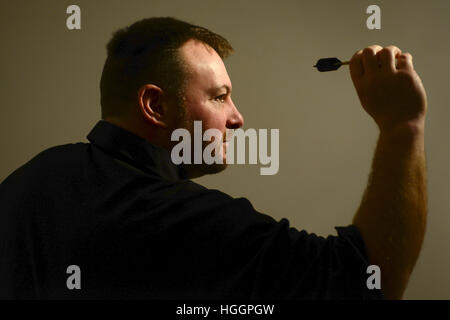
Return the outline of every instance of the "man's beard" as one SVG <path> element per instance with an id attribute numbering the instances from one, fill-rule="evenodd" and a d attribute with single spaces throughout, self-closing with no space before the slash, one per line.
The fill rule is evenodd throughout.
<path id="1" fill-rule="evenodd" d="M 191 149 L 191 160 L 190 164 L 183 164 L 183 166 L 187 172 L 189 178 L 193 178 L 202 176 L 208 174 L 215 174 L 220 172 L 226 169 L 228 165 L 226 163 L 226 157 L 223 156 L 226 154 L 224 143 L 223 145 L 223 140 L 219 142 L 221 152 L 220 157 L 223 163 L 218 163 L 214 162 L 211 164 L 204 163 L 203 158 L 203 151 L 207 145 L 214 142 L 210 141 L 203 141 L 203 131 L 202 134 L 202 153 L 199 158 L 203 160 L 201 164 L 194 164 L 194 119 L 189 112 L 189 111 L 185 106 L 181 99 L 177 104 L 179 107 L 179 115 L 177 128 L 183 128 L 189 131 L 191 139 L 190 143 Z M 214 159 L 215 155 L 215 148 L 211 155 Z"/>

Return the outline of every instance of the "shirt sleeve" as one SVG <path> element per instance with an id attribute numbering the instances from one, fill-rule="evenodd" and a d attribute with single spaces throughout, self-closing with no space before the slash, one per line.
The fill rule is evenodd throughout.
<path id="1" fill-rule="evenodd" d="M 336 227 L 338 235 L 325 237 L 291 227 L 288 220 L 283 218 L 279 222 L 269 216 L 256 211 L 248 200 L 244 198 L 234 199 L 233 209 L 228 212 L 230 218 L 240 222 L 228 238 L 236 243 L 234 256 L 236 261 L 242 258 L 248 271 L 247 275 L 252 278 L 251 298 L 260 299 L 268 298 L 273 299 L 383 299 L 382 290 L 374 289 L 368 289 L 366 283 L 369 276 L 366 272 L 369 264 L 363 239 L 357 227 L 353 225 L 342 227 Z M 238 252 L 245 252 L 240 255 Z"/>

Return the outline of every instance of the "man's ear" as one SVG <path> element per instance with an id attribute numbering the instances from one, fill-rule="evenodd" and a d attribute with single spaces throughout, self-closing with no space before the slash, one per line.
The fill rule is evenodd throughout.
<path id="1" fill-rule="evenodd" d="M 163 90 L 157 86 L 152 84 L 146 84 L 141 87 L 138 92 L 138 106 L 141 113 L 146 121 L 156 126 L 165 128 L 168 126 L 167 119 L 166 109 L 162 99 L 163 95 Z"/>

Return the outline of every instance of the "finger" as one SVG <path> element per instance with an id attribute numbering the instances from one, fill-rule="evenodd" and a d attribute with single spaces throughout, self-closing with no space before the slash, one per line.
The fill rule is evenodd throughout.
<path id="1" fill-rule="evenodd" d="M 392 72 L 396 70 L 395 60 L 397 56 L 398 56 L 402 53 L 400 49 L 398 47 L 394 46 L 390 46 L 386 47 L 379 51 L 378 54 L 379 61 L 382 70 L 390 71 Z"/>
<path id="2" fill-rule="evenodd" d="M 360 77 L 364 74 L 364 70 L 362 62 L 362 50 L 358 50 L 352 57 L 349 64 L 350 72 L 352 79 L 355 79 Z"/>
<path id="3" fill-rule="evenodd" d="M 404 53 L 397 56 L 397 69 L 400 70 L 402 69 L 407 70 L 413 69 L 412 55 L 409 53 Z"/>
<path id="4" fill-rule="evenodd" d="M 373 45 L 363 49 L 362 56 L 362 60 L 364 68 L 364 72 L 366 73 L 370 73 L 375 72 L 379 69 L 379 64 L 377 55 L 378 51 L 382 50 L 382 47 L 378 45 Z"/>

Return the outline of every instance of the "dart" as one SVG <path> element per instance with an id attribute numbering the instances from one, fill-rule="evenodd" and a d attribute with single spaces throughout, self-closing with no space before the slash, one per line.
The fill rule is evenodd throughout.
<path id="1" fill-rule="evenodd" d="M 342 62 L 337 58 L 333 57 L 334 58 L 325 58 L 319 59 L 315 65 L 312 67 L 315 67 L 321 72 L 331 71 L 336 70 L 342 65 L 348 65 L 350 61 L 346 61 Z"/>

